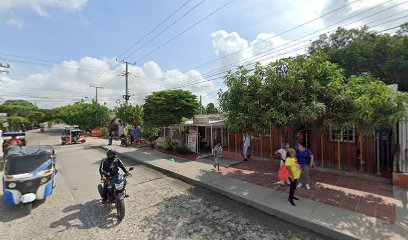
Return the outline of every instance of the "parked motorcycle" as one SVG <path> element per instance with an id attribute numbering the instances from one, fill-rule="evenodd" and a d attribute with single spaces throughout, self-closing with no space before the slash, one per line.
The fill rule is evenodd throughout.
<path id="1" fill-rule="evenodd" d="M 128 140 L 126 136 L 122 136 L 121 139 L 121 146 L 124 147 L 128 147 Z"/>
<path id="2" fill-rule="evenodd" d="M 113 203 L 115 203 L 118 219 L 120 221 L 122 221 L 125 215 L 125 205 L 124 198 L 128 197 L 128 195 L 126 195 L 126 187 L 127 181 L 126 179 L 127 175 L 125 174 L 123 175 L 119 174 L 115 175 L 117 176 L 107 178 L 106 182 L 107 186 L 106 190 L 107 202 L 110 206 Z M 103 181 L 102 183 L 98 185 L 98 190 L 102 197 L 104 194 L 104 190 L 103 183 L 104 185 Z M 131 167 L 130 166 L 129 171 L 131 171 L 135 168 Z"/>

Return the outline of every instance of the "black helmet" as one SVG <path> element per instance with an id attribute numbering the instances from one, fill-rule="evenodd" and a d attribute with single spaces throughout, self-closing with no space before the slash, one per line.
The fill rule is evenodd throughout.
<path id="1" fill-rule="evenodd" d="M 108 149 L 107 154 L 108 159 L 110 156 L 115 157 L 116 156 L 116 152 L 113 150 L 109 150 Z"/>

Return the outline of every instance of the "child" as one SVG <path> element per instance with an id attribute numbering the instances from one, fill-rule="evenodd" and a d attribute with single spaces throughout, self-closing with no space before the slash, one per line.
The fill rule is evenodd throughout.
<path id="1" fill-rule="evenodd" d="M 290 204 L 293 206 L 297 206 L 296 205 L 293 200 L 300 200 L 294 196 L 294 194 L 297 184 L 298 179 L 300 178 L 301 172 L 301 168 L 297 161 L 296 156 L 296 151 L 292 148 L 288 149 L 289 157 L 286 158 L 285 163 L 285 164 L 288 168 L 290 174 L 289 178 L 290 184 L 290 188 L 288 202 Z"/>
<path id="2" fill-rule="evenodd" d="M 222 149 L 221 144 L 219 141 L 216 146 L 215 146 L 213 150 L 214 154 L 214 168 L 217 168 L 218 166 L 218 170 L 220 170 L 219 165 L 219 158 L 223 157 L 222 156 Z"/>
<path id="3" fill-rule="evenodd" d="M 288 143 L 284 145 L 285 146 L 275 152 L 274 155 L 275 158 L 280 159 L 280 167 L 285 164 L 285 158 L 286 160 L 288 150 L 290 147 L 289 143 Z M 279 184 L 283 186 L 285 185 L 285 180 L 281 180 L 277 182 L 274 184 Z M 287 179 L 286 182 L 289 186 L 290 184 L 289 179 Z"/>

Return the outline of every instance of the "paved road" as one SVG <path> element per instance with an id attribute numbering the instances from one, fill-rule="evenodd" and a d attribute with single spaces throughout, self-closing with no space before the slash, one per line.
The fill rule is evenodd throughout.
<path id="1" fill-rule="evenodd" d="M 29 144 L 49 144 L 57 146 L 58 163 L 57 187 L 53 195 L 43 203 L 35 203 L 31 215 L 26 215 L 23 209 L 17 207 L 11 208 L 4 205 L 0 194 L 0 239 L 151 239 L 314 239 L 324 239 L 323 237 L 292 225 L 207 190 L 195 187 L 146 167 L 125 161 L 128 166 L 135 166 L 133 178 L 129 178 L 127 190 L 130 197 L 126 199 L 126 217 L 120 224 L 116 221 L 115 210 L 101 204 L 96 187 L 99 181 L 98 170 L 100 159 L 104 156 L 103 152 L 87 144 L 64 146 L 59 146 L 59 135 L 61 130 L 52 130 L 45 133 L 33 132 L 28 135 Z"/>

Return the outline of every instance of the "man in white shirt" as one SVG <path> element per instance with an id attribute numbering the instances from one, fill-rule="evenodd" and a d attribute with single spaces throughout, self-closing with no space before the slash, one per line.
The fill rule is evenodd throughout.
<path id="1" fill-rule="evenodd" d="M 247 135 L 244 135 L 243 140 L 243 149 L 244 161 L 247 161 L 249 157 L 250 153 L 248 150 L 249 150 L 251 143 L 252 138 L 249 134 L 245 134 Z"/>

